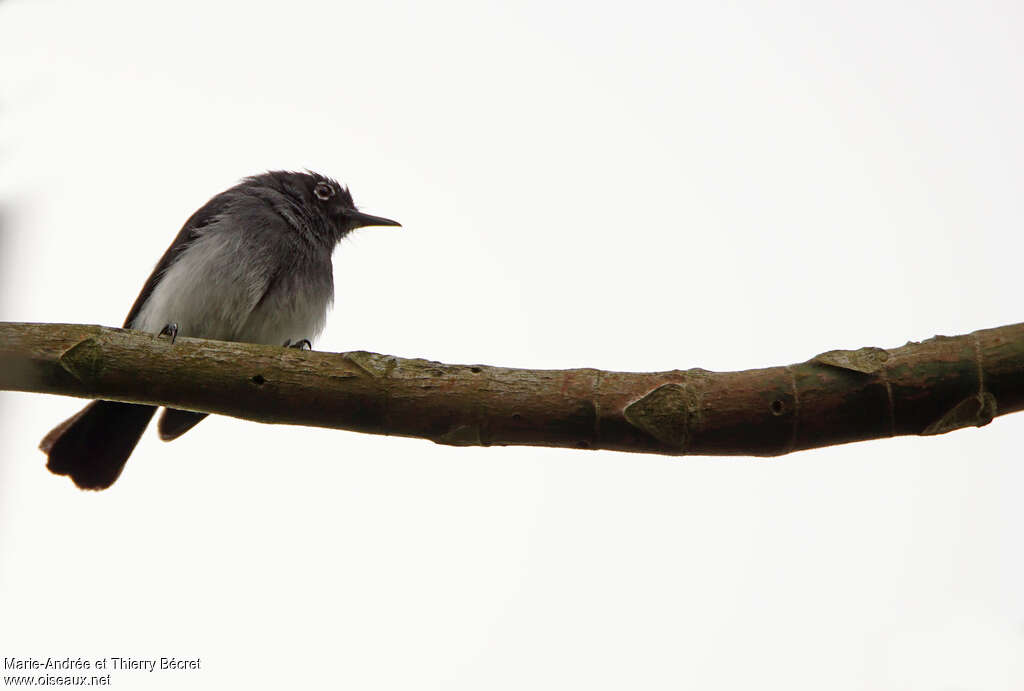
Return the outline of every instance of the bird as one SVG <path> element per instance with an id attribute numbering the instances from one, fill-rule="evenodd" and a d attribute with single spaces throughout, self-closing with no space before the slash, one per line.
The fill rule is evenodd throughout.
<path id="1" fill-rule="evenodd" d="M 250 176 L 210 199 L 187 219 L 147 280 L 125 319 L 124 328 L 159 334 L 173 341 L 179 336 L 307 348 L 323 329 L 334 295 L 332 254 L 339 241 L 357 228 L 372 226 L 401 226 L 398 222 L 358 211 L 348 188 L 317 172 L 277 170 Z M 51 473 L 68 476 L 80 489 L 103 490 L 115 483 L 158 407 L 99 399 L 53 429 L 39 444 Z M 207 416 L 202 413 L 165 408 L 158 422 L 158 434 L 165 442 L 178 438 Z"/>

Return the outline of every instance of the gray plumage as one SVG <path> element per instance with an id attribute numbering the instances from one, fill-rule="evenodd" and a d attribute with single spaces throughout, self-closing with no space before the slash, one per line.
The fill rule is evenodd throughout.
<path id="1" fill-rule="evenodd" d="M 399 225 L 394 221 L 358 212 L 348 190 L 330 178 L 311 172 L 274 171 L 244 179 L 240 184 L 214 197 L 189 218 L 148 279 L 125 320 L 125 327 L 154 333 L 175 324 L 177 335 L 277 345 L 314 339 L 322 331 L 334 293 L 331 256 L 339 240 L 356 228 L 372 225 Z M 48 468 L 55 473 L 69 475 L 78 487 L 103 490 L 115 481 L 156 409 L 150 406 L 97 400 L 50 432 L 39 446 L 49 455 Z M 205 414 L 167 409 L 159 422 L 160 434 L 165 441 L 178 437 L 204 418 Z"/>

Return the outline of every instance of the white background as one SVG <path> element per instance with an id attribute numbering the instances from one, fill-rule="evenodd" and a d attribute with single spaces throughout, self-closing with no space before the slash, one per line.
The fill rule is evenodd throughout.
<path id="1" fill-rule="evenodd" d="M 548 368 L 733 370 L 798 362 L 830 348 L 881 347 L 1020 321 L 1024 165 L 1023 14 L 1016 2 L 709 3 L 61 2 L 5 0 L 0 9 L 0 320 L 120 324 L 150 270 L 190 212 L 242 176 L 276 168 L 312 168 L 348 182 L 361 209 L 402 220 L 404 230 L 366 229 L 341 245 L 335 255 L 337 302 L 318 350 L 360 349 L 453 362 Z M 48 395 L 0 394 L 0 655 L 27 657 L 201 657 L 200 672 L 113 674 L 115 688 L 562 689 L 1024 689 L 1024 558 L 1021 551 L 1024 415 L 934 438 L 901 438 L 812 451 L 773 460 L 669 457 L 529 448 L 455 449 L 420 441 L 211 419 L 170 445 L 148 432 L 113 490 L 86 494 L 47 472 L 37 442 L 82 402 Z"/>

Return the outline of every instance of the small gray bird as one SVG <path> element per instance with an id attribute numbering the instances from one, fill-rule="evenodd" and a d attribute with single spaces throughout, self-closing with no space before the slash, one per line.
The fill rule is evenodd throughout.
<path id="1" fill-rule="evenodd" d="M 213 197 L 188 219 L 147 280 L 124 322 L 125 328 L 168 335 L 173 340 L 176 335 L 307 348 L 323 328 L 334 296 L 332 254 L 337 243 L 354 229 L 367 226 L 399 226 L 397 222 L 357 211 L 349 190 L 328 177 L 312 172 L 275 171 L 246 178 L 241 183 Z M 39 447 L 49 456 L 47 466 L 54 473 L 69 476 L 79 488 L 97 490 L 112 486 L 156 410 L 153 406 L 96 400 L 46 435 Z M 157 426 L 162 440 L 173 440 L 200 422 L 207 414 L 166 408 Z"/>

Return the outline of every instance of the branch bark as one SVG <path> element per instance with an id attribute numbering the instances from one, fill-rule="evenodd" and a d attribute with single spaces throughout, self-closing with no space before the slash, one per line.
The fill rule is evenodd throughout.
<path id="1" fill-rule="evenodd" d="M 475 365 L 456 365 L 363 352 L 331 353 L 179 337 L 175 343 L 148 334 L 99 326 L 0 322 L 0 389 L 47 393 L 160 405 L 226 415 L 261 422 L 306 425 L 420 438 L 451 445 L 530 445 L 670 454 L 772 456 L 840 443 L 910 434 L 927 435 L 987 424 L 996 416 L 1024 409 L 1024 323 L 953 337 L 942 336 L 892 349 L 869 348 L 824 353 L 800 364 L 736 372 L 713 372 L 697 369 L 650 373 L 611 372 L 593 369 L 531 370 Z"/>

